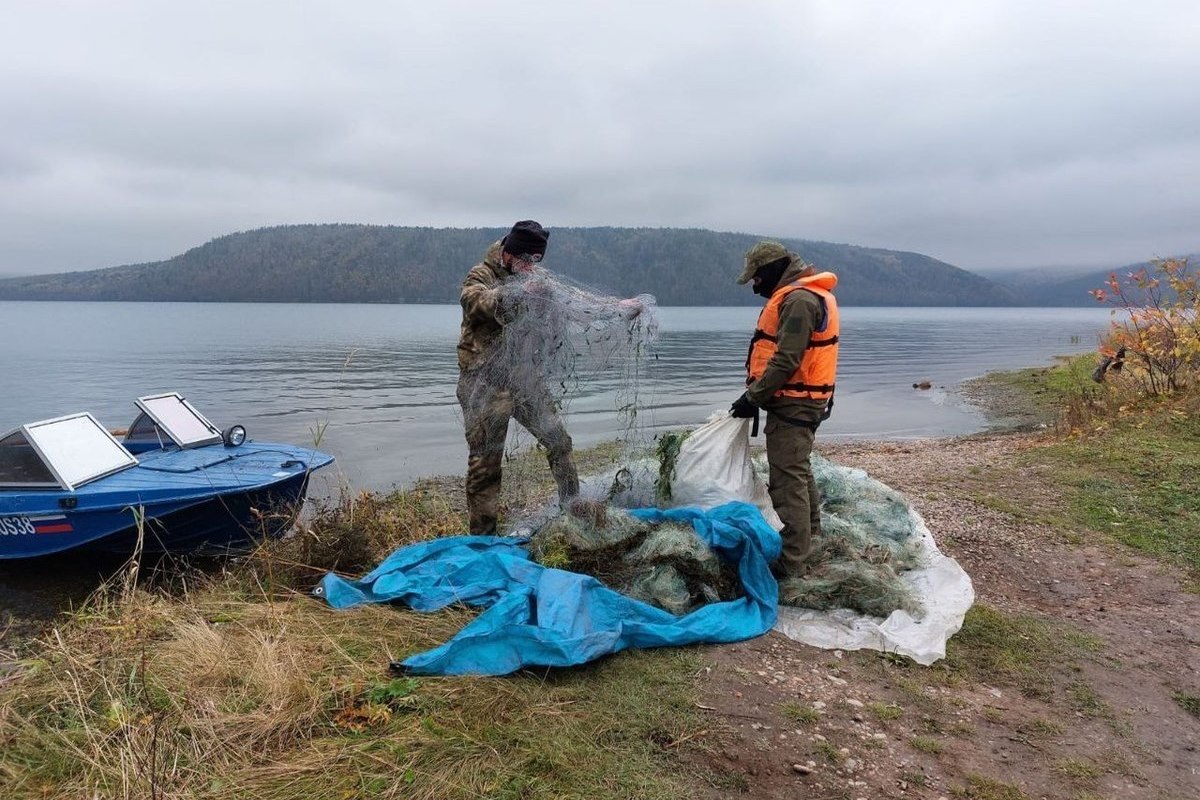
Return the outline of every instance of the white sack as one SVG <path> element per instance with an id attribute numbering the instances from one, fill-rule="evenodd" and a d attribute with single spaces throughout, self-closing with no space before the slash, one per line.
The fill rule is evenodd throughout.
<path id="1" fill-rule="evenodd" d="M 749 435 L 751 420 L 734 418 L 726 412 L 714 412 L 706 424 L 694 430 L 682 443 L 671 482 L 671 506 L 696 506 L 706 509 L 734 500 L 749 502 L 757 506 L 767 520 L 777 531 L 783 527 L 773 507 L 765 483 L 756 475 L 750 455 Z"/>

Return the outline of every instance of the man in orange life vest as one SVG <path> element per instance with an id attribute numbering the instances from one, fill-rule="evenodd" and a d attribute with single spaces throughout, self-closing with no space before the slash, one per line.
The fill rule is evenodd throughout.
<path id="1" fill-rule="evenodd" d="M 753 280 L 753 291 L 767 299 L 752 337 L 747 362 L 747 390 L 730 408 L 734 417 L 756 417 L 760 408 L 767 412 L 765 432 L 769 469 L 769 492 L 774 507 L 784 525 L 782 530 L 783 550 L 775 571 L 785 578 L 803 575 L 813 536 L 820 536 L 820 495 L 811 470 L 810 456 L 817 427 L 832 411 L 838 351 L 839 316 L 837 302 L 831 292 L 838 280 L 832 272 L 819 272 L 777 241 L 761 241 L 746 253 L 744 268 L 737 282 L 742 285 Z"/>

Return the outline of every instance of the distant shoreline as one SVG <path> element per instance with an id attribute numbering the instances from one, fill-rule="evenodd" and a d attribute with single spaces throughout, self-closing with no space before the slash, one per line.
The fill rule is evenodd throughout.
<path id="1" fill-rule="evenodd" d="M 261 305 L 294 305 L 317 306 L 331 305 L 402 306 L 444 306 L 459 308 L 457 300 L 374 301 L 369 300 L 353 301 L 256 300 L 180 300 L 88 299 L 13 298 L 0 297 L 0 302 L 24 303 L 165 304 L 223 305 L 228 304 Z M 1102 308 L 1093 301 L 1074 305 L 1039 305 L 1021 304 L 1009 305 L 987 304 L 953 304 L 931 305 L 856 303 L 841 303 L 840 308 L 896 308 L 911 309 L 936 308 L 1005 309 L 1050 309 L 1054 308 L 1073 309 L 1093 307 Z M 763 302 L 755 297 L 754 302 L 721 304 L 689 305 L 656 304 L 660 308 L 760 308 Z"/>

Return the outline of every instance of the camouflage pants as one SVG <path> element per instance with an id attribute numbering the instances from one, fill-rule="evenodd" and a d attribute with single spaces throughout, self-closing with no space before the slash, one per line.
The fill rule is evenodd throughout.
<path id="1" fill-rule="evenodd" d="M 820 495 L 812 472 L 810 459 L 815 433 L 813 429 L 782 421 L 772 414 L 768 414 L 764 430 L 769 468 L 769 492 L 773 506 L 784 525 L 781 535 L 783 545 L 779 565 L 789 575 L 802 575 L 813 537 L 820 536 Z"/>
<path id="2" fill-rule="evenodd" d="M 476 370 L 460 373 L 457 394 L 463 413 L 466 438 L 469 450 L 466 485 L 470 533 L 488 534 L 496 532 L 501 482 L 502 464 L 509 421 L 514 418 L 533 435 L 546 451 L 550 469 L 555 479 L 561 501 L 577 495 L 579 490 L 578 474 L 572 459 L 572 441 L 548 396 L 533 399 L 515 398 L 510 390 L 488 383 Z"/>

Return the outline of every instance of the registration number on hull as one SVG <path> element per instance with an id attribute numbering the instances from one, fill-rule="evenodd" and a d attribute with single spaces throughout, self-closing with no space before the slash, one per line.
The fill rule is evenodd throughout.
<path id="1" fill-rule="evenodd" d="M 73 531 L 73 527 L 64 515 L 54 515 L 37 517 L 19 516 L 0 517 L 0 536 L 18 536 L 60 533 L 69 533 Z"/>

